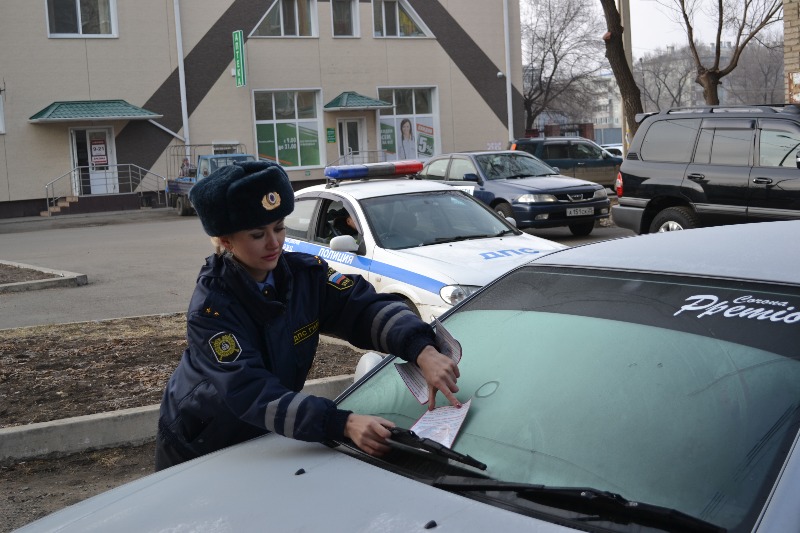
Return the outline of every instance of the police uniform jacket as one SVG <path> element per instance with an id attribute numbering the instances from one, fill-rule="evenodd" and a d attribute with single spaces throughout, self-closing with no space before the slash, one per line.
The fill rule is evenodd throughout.
<path id="1" fill-rule="evenodd" d="M 361 276 L 345 276 L 332 269 L 321 258 L 301 253 L 283 252 L 274 273 L 276 288 L 262 291 L 249 274 L 229 255 L 209 257 L 200 272 L 187 315 L 187 348 L 166 387 L 160 410 L 159 433 L 176 451 L 188 459 L 270 432 L 305 441 L 342 439 L 348 411 L 338 410 L 333 401 L 300 392 L 313 361 L 321 333 L 337 336 L 360 348 L 393 354 L 411 362 L 426 345 L 434 345 L 434 331 L 396 297 L 377 293 Z"/>

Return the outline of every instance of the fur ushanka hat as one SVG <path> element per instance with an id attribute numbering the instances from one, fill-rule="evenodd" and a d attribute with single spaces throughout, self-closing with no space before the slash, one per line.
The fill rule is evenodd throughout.
<path id="1" fill-rule="evenodd" d="M 216 237 L 228 235 L 239 231 L 264 226 L 283 218 L 293 211 L 294 203 L 294 193 L 287 175 L 281 166 L 272 162 L 259 161 L 236 163 L 222 167 L 207 177 L 201 179 L 190 189 L 189 198 L 200 219 L 206 233 L 210 236 Z"/>

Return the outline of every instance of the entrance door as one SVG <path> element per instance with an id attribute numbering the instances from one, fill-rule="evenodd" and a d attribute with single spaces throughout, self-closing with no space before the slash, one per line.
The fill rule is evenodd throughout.
<path id="1" fill-rule="evenodd" d="M 344 162 L 349 164 L 366 162 L 366 154 L 362 154 L 365 150 L 365 146 L 364 142 L 365 138 L 365 119 L 338 119 L 339 141 L 339 156 L 347 156 Z"/>
<path id="2" fill-rule="evenodd" d="M 73 177 L 73 188 L 79 195 L 98 194 L 111 194 L 119 192 L 119 181 L 117 173 L 113 132 L 112 128 L 94 128 L 90 129 L 72 129 L 73 166 L 77 169 Z"/>

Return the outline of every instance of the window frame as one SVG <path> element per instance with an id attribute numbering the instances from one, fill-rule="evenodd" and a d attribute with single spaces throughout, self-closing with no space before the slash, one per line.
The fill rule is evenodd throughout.
<path id="1" fill-rule="evenodd" d="M 331 10 L 331 34 L 334 39 L 360 38 L 360 13 L 358 0 L 330 0 Z M 334 3 L 350 3 L 350 14 L 352 29 L 351 34 L 337 34 L 336 29 L 334 13 Z"/>
<path id="2" fill-rule="evenodd" d="M 252 93 L 253 109 L 253 122 L 256 151 L 259 158 L 277 161 L 288 170 L 296 170 L 318 168 L 325 167 L 326 151 L 323 110 L 321 102 L 322 98 L 322 88 L 297 88 L 295 89 L 254 89 Z M 290 124 L 294 126 L 296 134 L 294 152 L 297 158 L 298 164 L 294 165 L 281 158 L 280 138 L 278 129 L 280 125 Z M 302 164 L 304 160 L 301 133 L 301 124 L 315 124 L 316 134 L 317 157 L 318 162 L 314 164 Z M 280 115 L 274 96 L 279 93 L 292 94 L 294 110 L 291 118 Z M 265 93 L 271 95 L 271 105 L 269 109 L 272 118 L 258 118 L 258 112 L 256 99 L 258 93 Z M 301 110 L 310 111 L 310 107 L 301 107 L 302 97 L 297 95 L 311 93 L 314 99 L 313 116 L 309 116 Z M 275 158 L 273 159 L 270 154 L 262 156 L 261 143 L 271 141 L 275 150 Z M 271 139 L 259 140 L 259 126 L 271 126 Z"/>
<path id="3" fill-rule="evenodd" d="M 51 11 L 50 7 L 53 0 L 45 0 L 45 10 L 46 26 L 48 38 L 67 39 L 101 39 L 118 38 L 117 0 L 74 0 L 75 12 L 78 29 L 78 33 L 63 33 L 51 31 L 50 16 Z M 96 4 L 104 1 L 108 3 L 109 15 L 109 21 L 111 28 L 109 33 L 88 34 L 82 32 L 80 21 L 80 5 L 81 1 L 89 1 Z"/>
<path id="4" fill-rule="evenodd" d="M 390 160 L 401 159 L 399 150 L 402 139 L 401 129 L 404 119 L 410 120 L 416 149 L 416 160 L 424 161 L 441 154 L 441 143 L 439 123 L 438 88 L 434 86 L 379 86 L 377 90 L 379 99 L 391 103 L 393 107 L 381 109 L 377 127 L 377 134 L 381 142 L 381 149 L 386 152 Z M 398 93 L 408 93 L 406 99 L 398 97 Z M 388 145 L 391 138 L 392 147 Z"/>
<path id="5" fill-rule="evenodd" d="M 319 37 L 318 4 L 318 0 L 289 0 L 293 3 L 294 11 L 293 15 L 296 34 L 285 34 L 284 8 L 284 0 L 273 0 L 264 14 L 255 25 L 247 38 L 281 39 L 286 38 L 293 38 L 306 39 Z M 256 33 L 276 7 L 279 11 L 279 19 L 280 35 L 262 35 Z M 299 35 L 300 27 L 298 13 L 298 1 L 307 2 L 310 19 L 311 30 L 309 35 Z"/>
<path id="6" fill-rule="evenodd" d="M 372 32 L 373 38 L 380 39 L 398 39 L 433 38 L 434 36 L 430 29 L 425 24 L 410 4 L 405 0 L 372 0 Z M 400 10 L 401 8 L 422 33 L 422 35 L 400 35 Z M 393 35 L 386 35 L 385 27 L 387 22 L 386 11 L 386 1 L 394 2 L 395 6 L 394 20 L 397 33 Z M 377 16 L 378 3 L 380 4 L 381 26 L 380 35 L 375 23 Z"/>

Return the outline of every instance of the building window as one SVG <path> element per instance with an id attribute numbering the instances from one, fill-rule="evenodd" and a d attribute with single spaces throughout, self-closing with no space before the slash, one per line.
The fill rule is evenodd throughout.
<path id="1" fill-rule="evenodd" d="M 404 0 L 373 0 L 374 37 L 424 37 L 431 36 L 431 32 L 427 29 L 411 6 Z"/>
<path id="2" fill-rule="evenodd" d="M 333 33 L 334 37 L 355 37 L 359 36 L 358 4 L 357 0 L 331 0 L 332 15 Z"/>
<path id="3" fill-rule="evenodd" d="M 261 37 L 312 37 L 317 36 L 316 0 L 275 0 L 265 15 L 250 36 Z"/>
<path id="4" fill-rule="evenodd" d="M 319 109 L 319 92 L 312 90 L 306 91 L 255 91 L 254 98 L 258 154 L 260 158 L 275 161 L 286 167 L 312 167 L 321 165 L 322 128 Z"/>
<path id="5" fill-rule="evenodd" d="M 437 140 L 439 133 L 435 131 L 434 88 L 383 88 L 378 91 L 379 99 L 393 104 L 393 108 L 381 110 L 380 125 L 381 147 L 386 153 L 388 160 L 404 160 L 409 159 L 426 160 L 439 152 Z"/>
<path id="6" fill-rule="evenodd" d="M 47 12 L 49 37 L 72 37 L 76 36 L 87 37 L 116 37 L 116 17 L 115 0 L 47 0 Z"/>

